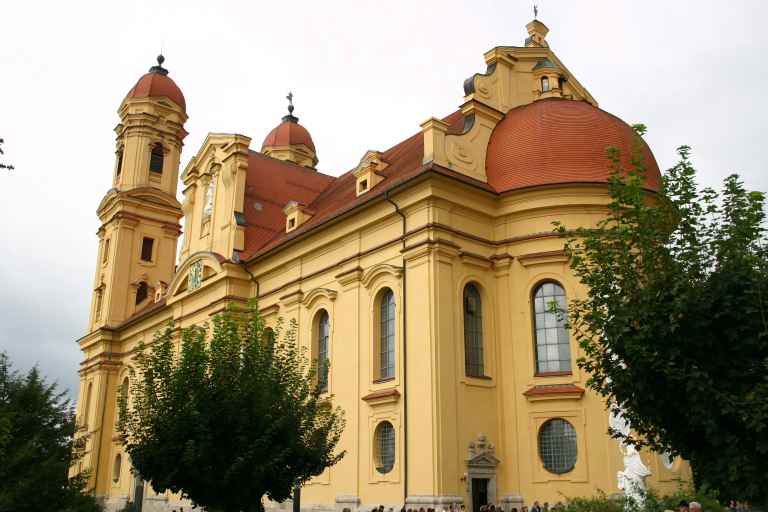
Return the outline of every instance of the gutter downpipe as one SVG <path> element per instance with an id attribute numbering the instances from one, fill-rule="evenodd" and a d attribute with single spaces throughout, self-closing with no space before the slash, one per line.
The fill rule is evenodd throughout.
<path id="1" fill-rule="evenodd" d="M 260 297 L 260 284 L 259 280 L 255 278 L 254 274 L 248 270 L 247 266 L 247 262 L 238 261 L 238 262 L 245 272 L 249 275 L 252 282 L 255 283 L 256 290 L 255 297 L 257 304 Z"/>
<path id="2" fill-rule="evenodd" d="M 407 279 L 405 254 L 406 240 L 406 217 L 399 207 L 389 196 L 390 190 L 387 190 L 384 195 L 384 199 L 394 206 L 395 212 L 402 218 L 402 227 L 401 236 L 403 260 L 402 261 L 402 287 L 403 291 L 402 302 L 402 325 L 403 353 L 402 357 L 403 361 L 403 444 L 404 450 L 403 463 L 403 491 L 404 495 L 403 504 L 403 509 L 407 508 L 408 486 L 408 418 L 407 399 L 408 399 L 407 386 Z"/>

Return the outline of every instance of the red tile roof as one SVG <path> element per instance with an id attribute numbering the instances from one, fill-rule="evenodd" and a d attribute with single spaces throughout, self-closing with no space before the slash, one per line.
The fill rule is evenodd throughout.
<path id="1" fill-rule="evenodd" d="M 610 145 L 620 149 L 624 166 L 628 169 L 634 135 L 630 126 L 618 118 L 585 102 L 552 98 L 538 101 L 510 110 L 494 130 L 489 142 L 486 159 L 486 170 L 489 184 L 498 192 L 533 186 L 560 183 L 583 182 L 605 182 L 610 173 L 606 150 Z M 643 142 L 643 153 L 647 171 L 647 189 L 658 190 L 661 177 L 656 161 L 647 145 Z"/>
<path id="2" fill-rule="evenodd" d="M 403 180 L 418 174 L 422 170 L 423 146 L 423 137 L 420 131 L 384 152 L 381 159 L 390 164 L 380 173 L 385 179 L 363 196 L 356 197 L 356 179 L 352 170 L 336 178 L 287 162 L 270 158 L 255 152 L 251 152 L 247 177 L 245 209 L 247 223 L 245 249 L 241 254 L 241 259 L 247 260 L 305 232 L 315 226 L 333 218 L 341 213 L 378 196 L 378 192 L 391 187 Z M 307 210 L 312 212 L 313 216 L 297 229 L 289 233 L 285 233 L 285 216 L 282 209 L 289 200 L 294 200 L 307 206 Z M 303 187 L 299 194 L 283 188 L 282 168 L 291 169 L 293 173 L 301 171 L 306 179 L 300 182 Z M 463 116 L 457 111 L 443 120 L 453 127 L 463 123 Z M 258 211 L 253 208 L 253 199 L 263 204 L 262 210 Z M 321 183 L 325 183 L 321 188 L 315 187 Z M 312 181 L 319 176 L 320 182 Z M 298 177 L 292 182 L 299 183 Z"/>
<path id="3" fill-rule="evenodd" d="M 315 147 L 312 139 L 307 129 L 297 122 L 288 120 L 284 120 L 280 124 L 271 131 L 264 140 L 262 145 L 262 149 L 267 146 L 285 146 L 303 144 L 315 151 Z"/>
<path id="4" fill-rule="evenodd" d="M 604 182 L 609 175 L 606 147 L 613 145 L 620 148 L 626 157 L 634 137 L 631 128 L 621 120 L 584 102 L 551 99 L 512 109 L 497 126 L 490 139 L 486 164 L 489 183 L 484 183 L 452 170 L 432 164 L 423 165 L 423 137 L 420 131 L 382 153 L 382 160 L 389 165 L 379 173 L 384 179 L 363 196 L 356 196 L 354 169 L 336 178 L 291 163 L 270 158 L 251 151 L 246 184 L 245 216 L 247 221 L 245 249 L 239 256 L 244 260 L 249 260 L 305 233 L 313 228 L 381 195 L 385 191 L 428 170 L 452 177 L 493 193 L 501 193 L 525 187 L 558 183 L 585 182 Z M 302 203 L 312 215 L 303 225 L 289 233 L 285 232 L 284 206 L 291 200 Z M 648 169 L 648 188 L 657 189 L 660 182 L 658 167 L 648 147 L 643 148 Z M 449 133 L 461 133 L 465 117 L 458 111 L 443 119 L 449 126 Z M 261 209 L 253 208 L 258 201 Z"/>
<path id="5" fill-rule="evenodd" d="M 309 204 L 325 189 L 334 182 L 335 178 L 291 162 L 274 159 L 252 150 L 249 155 L 244 204 L 244 213 L 246 221 L 244 255 L 251 254 L 281 233 L 285 232 L 285 216 L 283 209 L 288 202 L 292 200 L 302 204 Z"/>
<path id="6" fill-rule="evenodd" d="M 149 72 L 142 76 L 128 93 L 125 98 L 166 97 L 173 101 L 186 112 L 186 106 L 185 99 L 180 89 L 172 79 L 166 75 L 154 72 Z"/>

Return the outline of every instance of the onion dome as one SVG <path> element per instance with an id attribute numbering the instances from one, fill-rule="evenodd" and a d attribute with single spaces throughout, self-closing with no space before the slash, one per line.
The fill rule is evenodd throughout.
<path id="1" fill-rule="evenodd" d="M 293 94 L 289 93 L 287 97 L 289 101 L 288 114 L 282 118 L 282 122 L 267 134 L 262 145 L 262 153 L 273 158 L 290 161 L 302 166 L 314 168 L 318 161 L 314 143 L 308 130 L 298 122 L 298 118 L 293 115 L 294 107 L 292 102 Z"/>
<path id="2" fill-rule="evenodd" d="M 488 144 L 486 158 L 487 182 L 499 192 L 534 186 L 575 183 L 605 183 L 610 175 L 607 147 L 617 147 L 621 153 L 621 161 L 625 169 L 629 169 L 635 133 L 630 126 L 620 119 L 585 102 L 553 98 L 538 101 L 510 110 L 494 129 Z M 646 169 L 646 188 L 658 191 L 661 181 L 661 177 L 657 163 L 649 147 L 643 140 L 641 149 Z"/>
<path id="3" fill-rule="evenodd" d="M 184 96 L 180 89 L 172 79 L 168 75 L 168 70 L 162 67 L 165 58 L 162 54 L 157 57 L 158 64 L 150 68 L 149 72 L 143 75 L 126 95 L 126 99 L 131 98 L 145 98 L 150 97 L 154 98 L 165 97 L 177 104 L 182 110 L 186 111 L 186 105 Z"/>

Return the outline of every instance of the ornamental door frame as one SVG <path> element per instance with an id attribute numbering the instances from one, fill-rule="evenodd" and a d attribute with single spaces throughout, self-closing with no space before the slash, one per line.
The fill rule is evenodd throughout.
<path id="1" fill-rule="evenodd" d="M 497 466 L 501 461 L 495 457 L 495 446 L 488 442 L 485 434 L 480 434 L 476 441 L 470 442 L 468 448 L 468 457 L 465 461 L 467 467 L 466 478 L 466 490 L 468 498 L 468 503 L 473 503 L 472 484 L 472 479 L 488 479 L 487 494 L 488 503 L 497 503 L 497 485 L 496 470 Z"/>

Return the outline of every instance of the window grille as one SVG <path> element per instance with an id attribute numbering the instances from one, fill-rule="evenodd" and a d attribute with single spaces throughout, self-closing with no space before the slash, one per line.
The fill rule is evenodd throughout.
<path id="1" fill-rule="evenodd" d="M 569 472 L 574 468 L 577 457 L 577 450 L 576 433 L 574 428 L 567 420 L 556 418 L 547 421 L 541 428 L 539 432 L 539 454 L 545 469 L 550 472 L 556 474 L 563 474 Z"/>
<path id="2" fill-rule="evenodd" d="M 548 77 L 542 77 L 541 80 L 541 86 L 542 92 L 548 92 L 550 89 L 549 81 Z"/>
<path id="3" fill-rule="evenodd" d="M 327 391 L 328 387 L 328 358 L 329 322 L 329 315 L 324 309 L 320 314 L 318 322 L 318 336 L 317 340 L 318 346 L 317 358 L 318 370 L 318 388 L 322 391 Z"/>
<path id="4" fill-rule="evenodd" d="M 547 282 L 537 288 L 534 295 L 534 316 L 536 347 L 536 367 L 537 373 L 557 372 L 566 372 L 571 370 L 570 342 L 565 323 L 567 312 L 567 304 L 565 292 L 559 284 L 552 282 Z"/>
<path id="5" fill-rule="evenodd" d="M 384 421 L 377 426 L 375 435 L 376 449 L 376 468 L 379 473 L 384 474 L 388 473 L 393 469 L 395 458 L 395 433 L 394 428 L 390 422 Z"/>
<path id="6" fill-rule="evenodd" d="M 394 377 L 394 347 L 395 325 L 395 305 L 393 292 L 388 289 L 381 295 L 380 306 L 380 327 L 379 350 L 380 355 L 379 378 L 384 379 Z"/>
<path id="7" fill-rule="evenodd" d="M 484 376 L 483 351 L 482 307 L 481 297 L 477 287 L 473 284 L 468 284 L 464 290 L 464 332 L 465 354 L 465 372 L 467 376 Z"/>

